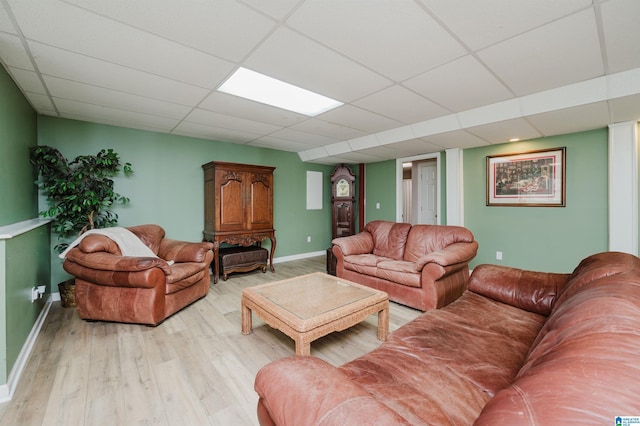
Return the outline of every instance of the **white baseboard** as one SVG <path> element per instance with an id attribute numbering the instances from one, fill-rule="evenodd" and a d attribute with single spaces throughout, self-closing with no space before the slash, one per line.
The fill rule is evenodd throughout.
<path id="1" fill-rule="evenodd" d="M 19 354 L 13 367 L 10 372 L 7 380 L 7 384 L 0 385 L 0 404 L 11 400 L 30 354 L 44 322 L 47 316 L 54 299 L 53 295 L 50 295 L 46 302 L 30 332 Z"/>
<path id="2" fill-rule="evenodd" d="M 287 256 L 281 257 L 276 257 L 272 260 L 274 264 L 279 263 L 302 259 L 319 256 L 323 255 L 327 255 L 325 250 L 322 251 L 310 252 L 306 253 L 302 253 L 294 255 Z"/>

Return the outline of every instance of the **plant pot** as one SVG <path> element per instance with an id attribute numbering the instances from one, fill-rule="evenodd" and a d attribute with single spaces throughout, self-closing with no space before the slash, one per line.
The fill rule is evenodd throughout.
<path id="1" fill-rule="evenodd" d="M 58 285 L 61 301 L 61 306 L 64 308 L 75 308 L 76 305 L 75 300 L 75 279 L 71 279 L 64 282 L 59 283 Z"/>

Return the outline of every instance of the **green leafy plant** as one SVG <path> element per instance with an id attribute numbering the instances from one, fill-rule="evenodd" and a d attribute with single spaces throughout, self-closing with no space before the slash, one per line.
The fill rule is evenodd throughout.
<path id="1" fill-rule="evenodd" d="M 80 155 L 70 162 L 55 148 L 48 146 L 37 146 L 30 149 L 30 158 L 38 173 L 38 178 L 35 182 L 39 189 L 43 191 L 47 198 L 49 209 L 40 212 L 40 216 L 52 218 L 52 228 L 58 235 L 58 240 L 65 240 L 80 235 L 90 229 L 110 227 L 117 224 L 118 215 L 111 210 L 115 204 L 128 204 L 130 199 L 114 191 L 114 182 L 112 178 L 123 172 L 126 177 L 133 173 L 131 163 L 121 163 L 119 155 L 111 149 L 103 149 L 95 155 Z M 65 241 L 55 246 L 57 252 L 61 252 L 69 245 Z"/>

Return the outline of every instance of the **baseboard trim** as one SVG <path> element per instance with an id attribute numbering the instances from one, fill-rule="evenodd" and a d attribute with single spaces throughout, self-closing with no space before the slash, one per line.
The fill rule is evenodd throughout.
<path id="1" fill-rule="evenodd" d="M 28 359 L 33 349 L 35 343 L 49 311 L 54 300 L 53 295 L 50 295 L 41 311 L 24 344 L 8 377 L 7 384 L 0 385 L 0 403 L 9 402 L 12 398 L 16 388 Z"/>
<path id="2" fill-rule="evenodd" d="M 272 260 L 274 264 L 279 263 L 308 258 L 315 257 L 323 255 L 326 255 L 326 251 L 325 250 L 321 251 L 311 252 L 281 257 L 276 257 Z"/>

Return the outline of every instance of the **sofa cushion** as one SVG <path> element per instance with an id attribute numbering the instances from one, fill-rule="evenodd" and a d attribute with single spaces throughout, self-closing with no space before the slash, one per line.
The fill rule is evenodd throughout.
<path id="1" fill-rule="evenodd" d="M 416 263 L 397 260 L 383 260 L 378 263 L 377 266 L 376 276 L 393 282 L 399 284 L 419 288 L 421 285 L 421 276 L 420 272 L 416 270 Z"/>
<path id="2" fill-rule="evenodd" d="M 377 265 L 381 258 L 378 256 L 371 254 L 362 254 L 358 255 L 352 255 L 344 257 L 344 269 L 350 270 L 367 275 L 375 276 L 377 269 Z"/>
<path id="3" fill-rule="evenodd" d="M 373 252 L 375 255 L 397 260 L 402 260 L 404 254 L 405 246 L 409 232 L 412 227 L 410 223 L 399 223 L 387 221 L 377 220 L 368 223 L 364 229 L 372 235 L 374 245 Z"/>
<path id="4" fill-rule="evenodd" d="M 511 383 L 524 361 L 529 348 L 546 317 L 509 306 L 471 292 L 467 292 L 444 310 L 431 310 L 395 331 L 379 348 L 339 368 L 353 381 L 412 424 L 472 424 L 488 400 Z"/>
<path id="5" fill-rule="evenodd" d="M 416 261 L 426 254 L 439 251 L 446 247 L 458 242 L 464 242 L 469 243 L 474 241 L 473 234 L 467 228 L 456 226 L 434 225 L 414 225 L 409 232 L 406 241 L 406 245 L 404 253 L 404 260 L 409 261 Z"/>

